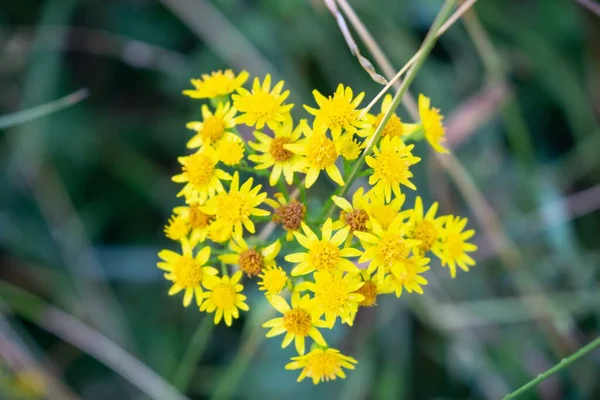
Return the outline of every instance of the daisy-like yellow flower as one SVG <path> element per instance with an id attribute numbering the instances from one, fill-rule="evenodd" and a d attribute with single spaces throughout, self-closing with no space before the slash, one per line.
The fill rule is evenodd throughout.
<path id="1" fill-rule="evenodd" d="M 430 260 L 429 258 L 422 257 L 415 255 L 403 261 L 403 266 L 401 269 L 397 269 L 397 273 L 390 274 L 386 276 L 383 290 L 386 292 L 394 292 L 397 298 L 401 296 L 403 289 L 406 289 L 409 293 L 416 292 L 423 295 L 423 290 L 421 286 L 427 285 L 428 281 L 420 275 L 430 269 L 428 265 Z"/>
<path id="2" fill-rule="evenodd" d="M 440 113 L 439 109 L 431 107 L 431 103 L 430 99 L 422 94 L 420 94 L 418 101 L 419 112 L 425 136 L 426 139 L 435 150 L 440 153 L 448 153 L 448 150 L 443 145 L 446 141 L 445 130 L 442 123 L 443 117 Z"/>
<path id="3" fill-rule="evenodd" d="M 400 185 L 404 185 L 414 190 L 417 189 L 409 179 L 413 176 L 409 169 L 410 166 L 420 161 L 420 158 L 413 156 L 411 151 L 415 147 L 412 144 L 407 146 L 399 137 L 386 137 L 381 140 L 379 147 L 374 147 L 374 157 L 370 156 L 366 156 L 366 163 L 373 169 L 373 173 L 369 178 L 369 184 L 382 189 L 385 196 L 386 201 L 390 201 L 392 192 L 397 196 L 401 195 Z"/>
<path id="4" fill-rule="evenodd" d="M 346 376 L 342 368 L 354 370 L 354 364 L 358 364 L 354 358 L 341 354 L 338 350 L 330 348 L 325 350 L 317 348 L 305 355 L 291 358 L 292 362 L 288 364 L 284 367 L 288 370 L 302 369 L 297 381 L 299 382 L 307 377 L 312 379 L 314 385 L 325 381 L 334 380 L 338 377 L 344 379 Z"/>
<path id="5" fill-rule="evenodd" d="M 272 207 L 274 211 L 272 219 L 274 223 L 280 224 L 287 232 L 286 238 L 289 242 L 293 237 L 293 232 L 299 231 L 300 228 L 305 219 L 306 213 L 306 208 L 304 204 L 297 200 L 293 199 L 289 203 L 281 193 L 274 193 L 275 200 L 269 198 L 265 199 L 265 203 Z"/>
<path id="6" fill-rule="evenodd" d="M 235 118 L 236 110 L 228 103 L 219 103 L 213 114 L 207 105 L 203 105 L 201 110 L 203 122 L 193 121 L 186 124 L 187 128 L 196 132 L 196 135 L 188 141 L 186 146 L 189 148 L 197 148 L 205 145 L 211 145 L 217 143 L 221 140 L 237 136 L 229 131 L 236 126 Z"/>
<path id="7" fill-rule="evenodd" d="M 199 208 L 201 207 L 198 203 L 194 203 L 187 206 L 176 207 L 173 211 L 179 218 L 183 219 L 191 231 L 190 238 L 190 242 L 194 245 L 199 242 L 204 242 L 208 233 L 210 224 L 214 218 L 212 216 L 205 213 Z"/>
<path id="8" fill-rule="evenodd" d="M 350 226 L 338 231 L 332 236 L 332 221 L 329 217 L 322 226 L 322 237 L 320 240 L 309 226 L 303 223 L 302 228 L 304 234 L 297 232 L 293 233 L 296 239 L 308 252 L 293 253 L 286 256 L 284 260 L 294 263 L 298 263 L 291 271 L 292 276 L 306 275 L 314 271 L 327 271 L 332 272 L 340 270 L 356 273 L 358 272 L 358 267 L 347 259 L 349 257 L 357 257 L 361 255 L 361 251 L 348 247 L 339 249 L 346 239 L 350 230 Z"/>
<path id="9" fill-rule="evenodd" d="M 368 231 L 371 225 L 370 223 L 369 216 L 366 210 L 368 206 L 368 197 L 364 193 L 364 189 L 360 186 L 352 196 L 352 204 L 347 200 L 338 196 L 332 196 L 333 203 L 342 209 L 339 220 L 334 223 L 333 229 L 341 229 L 346 227 L 350 227 L 350 233 L 354 233 L 356 231 Z"/>
<path id="10" fill-rule="evenodd" d="M 187 236 L 190 230 L 190 228 L 185 218 L 178 216 L 172 216 L 169 220 L 167 225 L 164 227 L 164 231 L 167 237 L 172 240 L 179 241 Z"/>
<path id="11" fill-rule="evenodd" d="M 280 81 L 271 89 L 271 75 L 267 74 L 261 86 L 259 78 L 254 79 L 251 92 L 240 86 L 237 90 L 237 94 L 232 95 L 234 105 L 241 114 L 237 119 L 237 123 L 244 123 L 249 126 L 255 126 L 257 130 L 262 128 L 266 125 L 273 130 L 277 129 L 284 120 L 289 112 L 292 108 L 294 104 L 284 104 L 284 102 L 289 95 L 289 91 L 282 92 L 284 82 Z"/>
<path id="12" fill-rule="evenodd" d="M 359 304 L 364 300 L 364 296 L 356 292 L 365 284 L 361 281 L 358 273 L 345 273 L 341 270 L 337 270 L 330 272 L 326 270 L 323 270 L 314 272 L 314 282 L 306 281 L 297 285 L 297 290 L 311 290 L 314 294 L 313 301 L 315 305 L 315 309 L 318 316 L 325 315 L 325 319 L 329 328 L 333 327 L 338 316 L 339 316 L 342 322 L 352 326 L 355 314 Z"/>
<path id="13" fill-rule="evenodd" d="M 383 283 L 385 274 L 390 271 L 394 265 L 405 260 L 413 248 L 419 245 L 419 241 L 407 238 L 407 226 L 404 222 L 404 215 L 398 215 L 385 231 L 377 221 L 372 220 L 372 233 L 364 232 L 355 232 L 355 234 L 361 241 L 365 249 L 358 263 L 370 262 L 367 270 L 369 274 L 377 270 L 377 278 L 379 283 Z"/>
<path id="14" fill-rule="evenodd" d="M 286 348 L 293 340 L 298 354 L 303 355 L 305 352 L 305 337 L 310 336 L 318 346 L 328 346 L 322 335 L 317 328 L 326 328 L 326 323 L 315 314 L 314 307 L 308 294 L 300 298 L 300 293 L 296 291 L 292 294 L 291 303 L 291 307 L 283 297 L 276 295 L 269 298 L 269 301 L 273 307 L 283 315 L 282 317 L 274 318 L 261 325 L 265 328 L 271 328 L 266 335 L 267 339 L 284 333 L 286 334 L 282 343 L 282 348 Z"/>
<path id="15" fill-rule="evenodd" d="M 214 321 L 216 326 L 223 318 L 227 326 L 231 326 L 232 320 L 239 318 L 239 310 L 248 311 L 249 307 L 245 302 L 246 296 L 242 294 L 243 286 L 239 282 L 242 276 L 242 272 L 238 271 L 232 277 L 226 276 L 221 277 L 213 276 L 206 279 L 203 284 L 207 290 L 204 294 L 205 299 L 200 307 L 200 311 L 205 311 L 209 313 L 215 312 Z"/>
<path id="16" fill-rule="evenodd" d="M 470 267 L 475 265 L 475 260 L 466 253 L 472 252 L 477 250 L 477 246 L 466 241 L 475 234 L 475 230 L 464 230 L 468 221 L 467 218 L 454 217 L 450 215 L 446 219 L 442 234 L 442 243 L 438 248 L 434 248 L 433 253 L 442 261 L 442 266 L 449 266 L 451 277 L 455 279 L 456 273 L 456 266 L 460 267 L 463 271 L 468 272 Z"/>
<path id="17" fill-rule="evenodd" d="M 315 126 L 324 127 L 330 129 L 333 138 L 336 139 L 340 136 L 343 130 L 353 133 L 357 131 L 357 127 L 361 125 L 361 120 L 359 119 L 360 111 L 358 107 L 364 96 L 364 91 L 353 98 L 353 92 L 350 87 L 339 84 L 333 96 L 325 97 L 317 90 L 313 90 L 314 97 L 320 109 L 316 109 L 305 105 L 304 108 L 311 114 L 315 116 Z"/>
<path id="18" fill-rule="evenodd" d="M 272 265 L 265 268 L 259 276 L 261 279 L 258 284 L 261 291 L 265 291 L 265 296 L 269 297 L 270 296 L 279 294 L 286 286 L 288 282 L 288 277 L 285 271 L 280 267 Z"/>
<path id="19" fill-rule="evenodd" d="M 358 158 L 360 154 L 362 149 L 366 146 L 366 143 L 355 140 L 352 133 L 347 133 L 340 136 L 335 142 L 336 148 L 339 153 L 344 159 L 349 160 L 354 160 Z"/>
<path id="20" fill-rule="evenodd" d="M 177 159 L 182 165 L 183 173 L 173 176 L 172 181 L 180 183 L 186 183 L 183 189 L 176 196 L 185 196 L 186 202 L 190 203 L 199 202 L 204 202 L 208 197 L 224 190 L 221 180 L 231 180 L 231 175 L 216 167 L 218 160 L 218 156 L 212 148 L 206 146 L 190 156 L 180 157 Z"/>
<path id="21" fill-rule="evenodd" d="M 377 297 L 379 294 L 386 293 L 384 284 L 380 284 L 375 280 L 373 280 L 371 274 L 364 270 L 362 270 L 360 274 L 363 280 L 364 285 L 355 292 L 365 297 L 359 304 L 360 307 L 371 307 L 376 306 Z"/>
<path id="22" fill-rule="evenodd" d="M 235 253 L 222 255 L 218 257 L 223 263 L 238 265 L 241 271 L 245 272 L 249 278 L 256 276 L 265 268 L 275 266 L 275 260 L 281 248 L 281 244 L 278 240 L 259 251 L 255 248 L 250 248 L 244 239 L 240 236 L 234 236 L 230 242 L 228 247 Z"/>
<path id="23" fill-rule="evenodd" d="M 410 134 L 416 129 L 417 125 L 415 124 L 409 124 L 403 123 L 399 117 L 393 112 L 382 132 L 381 137 L 401 137 Z M 367 121 L 367 128 L 358 131 L 357 134 L 363 137 L 368 137 L 372 136 L 376 129 L 382 121 L 385 114 L 390 108 L 392 101 L 392 96 L 389 94 L 384 97 L 381 108 L 381 112 L 375 116 L 368 113 L 366 117 Z"/>
<path id="24" fill-rule="evenodd" d="M 229 192 L 220 192 L 208 200 L 201 210 L 207 214 L 214 215 L 215 220 L 210 226 L 210 231 L 211 237 L 214 241 L 221 242 L 228 240 L 234 232 L 236 236 L 241 237 L 243 232 L 243 226 L 249 233 L 255 233 L 254 223 L 250 219 L 251 216 L 266 216 L 270 214 L 268 211 L 257 208 L 265 199 L 267 194 L 259 191 L 263 185 L 252 186 L 253 182 L 253 178 L 249 178 L 240 188 L 239 183 L 239 173 L 236 171 L 233 176 L 230 187 Z"/>
<path id="25" fill-rule="evenodd" d="M 424 215 L 424 209 L 422 200 L 420 196 L 416 196 L 414 209 L 410 213 L 409 225 L 411 226 L 410 236 L 414 239 L 422 242 L 417 246 L 416 250 L 422 254 L 433 249 L 435 247 L 439 247 L 440 243 L 439 239 L 442 231 L 442 227 L 445 217 L 441 216 L 436 218 L 436 214 L 438 209 L 438 203 L 436 202 L 432 204 L 428 211 Z"/>
<path id="26" fill-rule="evenodd" d="M 182 255 L 169 250 L 162 250 L 158 255 L 163 261 L 158 263 L 157 266 L 166 271 L 165 278 L 173 283 L 168 293 L 172 296 L 183 290 L 185 291 L 183 301 L 184 306 L 188 306 L 195 295 L 197 305 L 200 306 L 203 299 L 203 293 L 201 285 L 208 277 L 216 275 L 218 272 L 215 268 L 205 265 L 210 256 L 210 247 L 205 247 L 193 257 L 193 247 L 186 238 L 181 240 L 182 250 Z"/>
<path id="27" fill-rule="evenodd" d="M 240 72 L 240 74 L 236 76 L 230 69 L 224 71 L 220 70 L 212 72 L 211 75 L 205 74 L 202 75 L 202 79 L 192 79 L 191 82 L 195 89 L 183 91 L 183 94 L 195 99 L 214 98 L 227 95 L 243 85 L 249 76 L 248 72 L 244 71 Z"/>
<path id="28" fill-rule="evenodd" d="M 305 137 L 296 143 L 286 145 L 283 147 L 303 157 L 295 163 L 294 169 L 306 173 L 306 177 L 305 184 L 306 188 L 311 187 L 317 179 L 321 171 L 325 170 L 331 179 L 339 185 L 343 187 L 344 183 L 341 173 L 335 164 L 339 154 L 334 141 L 328 138 L 323 127 L 319 128 L 315 128 L 311 131 L 307 126 L 303 131 Z"/>
<path id="29" fill-rule="evenodd" d="M 249 142 L 249 146 L 261 154 L 252 154 L 247 158 L 256 163 L 256 170 L 271 168 L 269 182 L 272 187 L 279 181 L 282 173 L 287 183 L 291 185 L 293 182 L 293 177 L 295 170 L 295 163 L 298 161 L 299 157 L 283 146 L 294 143 L 300 138 L 303 129 L 307 127 L 306 122 L 301 122 L 294 130 L 292 116 L 288 116 L 283 123 L 280 128 L 274 130 L 274 138 L 259 131 L 254 131 L 254 135 L 259 143 Z"/>
<path id="30" fill-rule="evenodd" d="M 226 139 L 219 141 L 216 145 L 216 151 L 219 161 L 223 162 L 226 165 L 231 166 L 239 164 L 243 158 L 244 152 L 244 143 L 242 139 L 234 135 Z"/>
<path id="31" fill-rule="evenodd" d="M 403 205 L 405 200 L 405 195 L 403 194 L 395 198 L 390 202 L 386 202 L 385 197 L 382 190 L 377 190 L 373 189 L 368 194 L 370 200 L 366 208 L 367 213 L 371 219 L 376 220 L 385 231 L 394 219 L 400 214 L 407 215 L 409 210 L 401 211 Z"/>

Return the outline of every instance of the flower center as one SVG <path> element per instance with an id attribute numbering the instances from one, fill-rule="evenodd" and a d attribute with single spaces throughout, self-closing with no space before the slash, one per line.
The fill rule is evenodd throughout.
<path id="1" fill-rule="evenodd" d="M 189 222 L 191 227 L 195 229 L 202 228 L 208 226 L 211 221 L 212 221 L 213 217 L 201 211 L 197 205 L 191 205 L 189 212 Z"/>
<path id="2" fill-rule="evenodd" d="M 306 212 L 306 207 L 300 201 L 294 200 L 287 204 L 288 205 L 283 205 L 275 210 L 273 217 L 273 221 L 276 223 L 281 223 L 286 230 L 290 230 L 294 231 L 299 229 L 304 219 Z"/>
<path id="3" fill-rule="evenodd" d="M 183 255 L 174 265 L 173 271 L 175 278 L 175 283 L 183 288 L 194 288 L 199 285 L 203 278 L 202 266 L 191 257 Z"/>
<path id="4" fill-rule="evenodd" d="M 284 162 L 288 160 L 293 157 L 293 153 L 283 147 L 284 145 L 289 143 L 289 139 L 284 137 L 276 137 L 271 140 L 269 151 L 270 153 L 277 162 Z"/>
<path id="5" fill-rule="evenodd" d="M 165 228 L 165 232 L 168 238 L 175 240 L 179 240 L 183 238 L 188 234 L 189 228 L 186 222 L 183 218 L 179 217 L 173 217 L 169 220 L 169 224 Z"/>
<path id="6" fill-rule="evenodd" d="M 293 308 L 284 314 L 283 319 L 283 326 L 289 333 L 300 336 L 307 336 L 312 326 L 312 322 L 311 315 L 306 311 L 300 308 Z"/>
<path id="7" fill-rule="evenodd" d="M 309 257 L 310 263 L 314 266 L 316 270 L 326 270 L 331 272 L 338 264 L 340 260 L 340 252 L 339 248 L 328 241 L 322 240 L 315 243 L 309 252 Z"/>
<path id="8" fill-rule="evenodd" d="M 361 149 L 359 143 L 355 142 L 350 136 L 350 138 L 346 137 L 347 138 L 340 138 L 339 151 L 342 156 L 347 160 L 353 160 L 357 158 L 360 154 Z"/>
<path id="9" fill-rule="evenodd" d="M 413 236 L 416 240 L 420 240 L 422 243 L 418 246 L 424 251 L 430 251 L 438 237 L 437 233 L 437 229 L 435 225 L 431 222 L 427 220 L 422 220 L 415 227 L 413 232 Z"/>
<path id="10" fill-rule="evenodd" d="M 278 269 L 273 269 L 266 271 L 263 277 L 263 285 L 269 294 L 276 294 L 282 291 L 285 286 L 287 282 L 287 275 L 282 271 Z"/>
<path id="11" fill-rule="evenodd" d="M 234 223 L 241 222 L 244 216 L 249 214 L 248 210 L 249 208 L 245 199 L 240 193 L 229 193 L 221 196 L 217 205 L 216 219 L 222 219 Z"/>
<path id="12" fill-rule="evenodd" d="M 406 176 L 408 172 L 408 164 L 403 156 L 393 149 L 385 149 L 377 156 L 374 170 L 386 181 L 392 183 L 400 183 Z"/>
<path id="13" fill-rule="evenodd" d="M 327 286 L 317 293 L 315 293 L 315 297 L 327 312 L 332 312 L 336 314 L 343 308 L 347 300 L 347 293 L 346 288 L 342 280 L 334 278 Z"/>
<path id="14" fill-rule="evenodd" d="M 254 115 L 258 119 L 269 117 L 277 113 L 278 107 L 279 106 L 278 102 L 274 96 L 267 92 L 260 91 L 251 95 L 247 102 L 247 112 Z"/>
<path id="15" fill-rule="evenodd" d="M 343 211 L 340 213 L 340 217 L 345 221 L 347 225 L 349 225 L 352 232 L 357 231 L 366 231 L 367 229 L 366 225 L 369 220 L 368 214 L 363 210 L 356 209 L 347 213 Z"/>
<path id="16" fill-rule="evenodd" d="M 239 262 L 239 266 L 241 270 L 245 272 L 249 278 L 251 278 L 259 274 L 264 266 L 264 261 L 263 257 L 260 253 L 253 249 L 248 249 L 240 254 Z"/>
<path id="17" fill-rule="evenodd" d="M 400 118 L 396 114 L 392 114 L 392 115 L 388 122 L 384 128 L 382 133 L 382 137 L 387 136 L 394 137 L 398 136 L 398 137 L 403 135 L 403 127 Z M 380 113 L 376 118 L 375 127 L 379 126 L 379 125 L 383 119 L 384 113 Z"/>
<path id="18" fill-rule="evenodd" d="M 222 309 L 230 309 L 235 307 L 236 297 L 236 293 L 234 289 L 231 285 L 227 284 L 220 284 L 213 289 L 212 294 L 212 299 L 217 308 Z"/>
<path id="19" fill-rule="evenodd" d="M 374 282 L 370 281 L 366 281 L 363 286 L 355 292 L 364 296 L 364 300 L 359 304 L 364 307 L 371 307 L 376 305 L 377 291 L 377 286 Z"/>
<path id="20" fill-rule="evenodd" d="M 186 171 L 188 175 L 188 181 L 195 186 L 203 186 L 209 183 L 210 180 L 213 175 L 214 168 L 216 164 L 215 160 L 211 157 L 202 153 L 196 153 L 189 158 L 187 163 L 184 167 L 184 171 Z"/>
<path id="21" fill-rule="evenodd" d="M 325 135 L 315 134 L 309 138 L 309 140 L 307 144 L 306 155 L 309 161 L 314 165 L 320 169 L 324 169 L 329 166 L 334 164 L 338 154 L 336 150 L 334 142 L 326 137 Z"/>
<path id="22" fill-rule="evenodd" d="M 222 118 L 213 115 L 205 119 L 203 124 L 203 128 L 200 134 L 203 141 L 209 143 L 214 142 L 221 138 L 225 130 L 225 124 Z"/>
<path id="23" fill-rule="evenodd" d="M 244 151 L 243 144 L 232 140 L 225 140 L 220 142 L 218 146 L 217 151 L 219 158 L 224 164 L 229 165 L 235 165 L 239 163 L 243 157 Z"/>
<path id="24" fill-rule="evenodd" d="M 328 127 L 333 128 L 340 128 L 351 124 L 356 121 L 354 106 L 346 101 L 344 98 L 334 97 L 322 108 L 322 113 Z"/>
<path id="25" fill-rule="evenodd" d="M 336 356 L 325 352 L 323 352 L 310 357 L 305 368 L 306 368 L 306 375 L 309 377 L 316 377 L 330 379 L 334 379 L 336 371 L 340 368 L 340 362 Z"/>
<path id="26" fill-rule="evenodd" d="M 383 263 L 385 267 L 390 267 L 396 262 L 404 260 L 407 256 L 410 249 L 405 244 L 403 239 L 400 235 L 394 234 L 386 233 L 378 243 L 376 248 L 377 256 Z"/>

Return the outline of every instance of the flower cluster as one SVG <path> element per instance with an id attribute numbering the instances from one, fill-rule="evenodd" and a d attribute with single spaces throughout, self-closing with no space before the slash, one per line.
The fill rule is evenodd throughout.
<path id="1" fill-rule="evenodd" d="M 352 326 L 359 308 L 376 306 L 379 295 L 410 293 L 422 294 L 432 257 L 437 257 L 454 278 L 458 267 L 466 272 L 476 262 L 467 254 L 477 249 L 469 240 L 475 231 L 466 229 L 467 219 L 449 215 L 438 215 L 438 204 L 434 203 L 426 211 L 421 197 L 417 196 L 412 207 L 405 207 L 405 188 L 415 190 L 411 167 L 421 160 L 413 154 L 415 144 L 425 139 L 435 151 L 445 153 L 445 133 L 440 110 L 431 107 L 430 99 L 422 95 L 419 99 L 420 120 L 409 124 L 390 111 L 392 96 L 385 96 L 380 113 L 375 115 L 360 106 L 365 93 L 355 94 L 351 88 L 340 84 L 331 96 L 313 91 L 315 104 L 303 107 L 315 118 L 294 123 L 284 81 L 274 84 L 268 74 L 262 81 L 255 77 L 250 88 L 244 88 L 249 73 L 236 74 L 229 70 L 214 72 L 192 82 L 194 89 L 183 92 L 191 98 L 208 100 L 200 107 L 201 121 L 188 122 L 187 127 L 194 132 L 187 144 L 191 154 L 178 158 L 182 170 L 172 180 L 182 185 L 178 195 L 185 200 L 185 205 L 175 208 L 165 230 L 166 237 L 180 243 L 181 251 L 161 250 L 158 266 L 171 283 L 170 296 L 183 292 L 183 305 L 188 306 L 193 300 L 201 312 L 214 313 L 215 325 L 223 320 L 228 326 L 248 308 L 243 286 L 253 280 L 279 316 L 264 322 L 267 338 L 283 335 L 282 348 L 293 343 L 297 354 L 285 369 L 301 369 L 298 381 L 308 377 L 315 383 L 345 377 L 344 369 L 353 369 L 357 361 L 330 347 L 324 334 L 338 323 Z M 309 208 L 305 192 L 317 182 L 328 181 L 337 188 L 323 206 Z M 353 168 L 361 168 L 359 176 L 369 176 L 366 183 L 347 198 L 342 195 L 356 177 Z M 278 190 L 265 189 L 252 177 L 243 179 L 248 174 Z M 256 235 L 257 224 L 266 227 Z M 387 125 L 379 127 L 387 114 Z M 281 237 L 268 240 L 273 234 Z"/>

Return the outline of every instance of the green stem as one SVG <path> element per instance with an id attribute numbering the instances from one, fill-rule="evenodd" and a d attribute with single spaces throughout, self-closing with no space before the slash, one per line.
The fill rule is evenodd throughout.
<path id="1" fill-rule="evenodd" d="M 179 365 L 173 381 L 174 386 L 182 392 L 185 392 L 189 385 L 195 368 L 203 353 L 209 341 L 212 332 L 215 326 L 212 319 L 206 315 L 196 329 Z"/>
<path id="2" fill-rule="evenodd" d="M 278 188 L 285 198 L 285 199 L 289 201 L 289 197 L 290 198 L 288 189 L 283 179 L 283 177 L 279 177 L 281 178 L 277 181 L 277 186 Z"/>
<path id="3" fill-rule="evenodd" d="M 600 336 L 594 340 L 581 348 L 570 356 L 562 359 L 559 363 L 546 371 L 540 374 L 534 379 L 528 382 L 513 392 L 508 394 L 504 398 L 504 400 L 513 399 L 527 391 L 540 383 L 555 373 L 568 366 L 582 357 L 586 355 L 600 346 Z"/>

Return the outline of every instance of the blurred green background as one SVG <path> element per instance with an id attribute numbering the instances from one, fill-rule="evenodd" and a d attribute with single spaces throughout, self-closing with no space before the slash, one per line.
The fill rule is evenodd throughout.
<path id="1" fill-rule="evenodd" d="M 181 96 L 190 79 L 219 68 L 247 69 L 254 75 L 273 74 L 291 89 L 295 118 L 307 117 L 300 104 L 312 104 L 312 88 L 328 94 L 341 82 L 374 98 L 381 86 L 372 81 L 353 58 L 331 14 L 320 0 L 46 0 L 4 0 L 0 6 L 0 192 L 0 398 L 111 399 L 178 398 L 171 384 L 191 399 L 218 398 L 253 399 L 499 399 L 597 336 L 600 331 L 600 123 L 600 15 L 593 14 L 595 0 L 481 0 L 440 39 L 411 88 L 412 93 L 425 92 L 446 116 L 450 146 L 490 206 L 472 208 L 442 166 L 420 145 L 417 154 L 425 159 L 414 170 L 420 196 L 441 202 L 441 211 L 466 215 L 477 232 L 477 267 L 453 280 L 435 262 L 426 277 L 431 281 L 423 296 L 382 297 L 377 308 L 361 309 L 352 331 L 344 326 L 326 334 L 333 345 L 360 361 L 347 379 L 314 386 L 308 381 L 296 384 L 297 373 L 282 369 L 294 350 L 280 350 L 280 340 L 261 341 L 265 297 L 250 289 L 250 311 L 230 328 L 212 326 L 196 308 L 182 309 L 180 297 L 167 296 L 168 285 L 155 265 L 157 250 L 172 246 L 161 230 L 175 204 L 178 186 L 170 181 L 190 135 L 184 124 L 199 115 L 199 102 Z M 441 0 L 349 0 L 397 70 L 416 52 L 440 6 Z M 521 398 L 563 399 L 600 399 L 600 353 L 596 352 L 527 393 Z M 14 113 L 50 102 L 75 92 L 74 97 L 50 106 L 73 105 L 39 119 L 32 113 L 20 114 L 25 121 L 14 125 Z M 323 185 L 309 193 L 315 200 L 332 190 Z M 190 340 L 201 355 L 189 352 Z M 363 45 L 360 52 L 374 60 Z"/>

